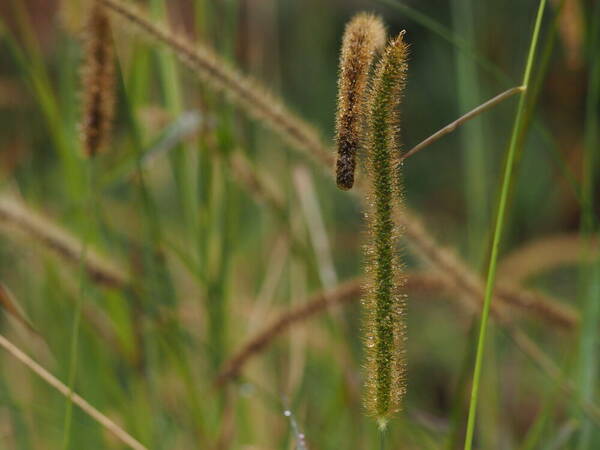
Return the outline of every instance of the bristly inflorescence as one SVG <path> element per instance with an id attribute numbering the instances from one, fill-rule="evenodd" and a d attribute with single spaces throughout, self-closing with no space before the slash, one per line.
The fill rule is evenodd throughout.
<path id="1" fill-rule="evenodd" d="M 380 426 L 384 427 L 391 416 L 400 409 L 402 399 L 406 390 L 405 379 L 405 300 L 402 291 L 404 283 L 399 275 L 401 268 L 397 253 L 400 230 L 394 221 L 394 210 L 400 207 L 402 199 L 399 169 L 400 150 L 398 142 L 399 120 L 399 107 L 406 81 L 408 47 L 404 41 L 403 32 L 389 42 L 384 54 L 377 65 L 369 95 L 367 118 L 367 169 L 370 185 L 367 202 L 368 243 L 366 247 L 366 285 L 364 290 L 366 355 L 366 405 L 368 412 L 378 420 Z"/>
<path id="2" fill-rule="evenodd" d="M 82 131 L 82 143 L 85 154 L 89 157 L 93 157 L 104 148 L 109 140 L 114 111 L 115 93 L 115 80 L 114 51 L 109 20 L 105 7 L 95 0 L 89 12 L 85 33 L 85 60 L 82 72 L 83 106 Z"/>
<path id="3" fill-rule="evenodd" d="M 366 13 L 358 13 L 346 26 L 343 38 L 340 60 L 340 71 L 338 81 L 338 106 L 336 124 L 337 158 L 336 165 L 336 180 L 339 188 L 345 190 L 351 189 L 354 183 L 354 174 L 356 166 L 356 155 L 363 141 L 364 132 L 363 127 L 367 98 L 368 78 L 370 68 L 376 53 L 384 47 L 386 39 L 386 32 L 382 20 L 377 16 Z"/>

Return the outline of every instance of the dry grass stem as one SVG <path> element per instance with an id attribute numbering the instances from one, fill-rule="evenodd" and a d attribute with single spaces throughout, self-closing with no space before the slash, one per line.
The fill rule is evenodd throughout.
<path id="1" fill-rule="evenodd" d="M 509 284 L 506 282 L 499 282 L 496 287 L 495 292 L 495 298 L 500 299 L 504 304 L 516 307 L 530 315 L 538 318 L 542 318 L 562 329 L 575 329 L 579 324 L 579 314 L 577 310 L 570 306 L 551 299 L 543 294 L 532 291 L 522 291 L 514 285 Z"/>
<path id="2" fill-rule="evenodd" d="M 183 36 L 178 36 L 165 26 L 154 22 L 145 13 L 121 0 L 98 0 L 117 16 L 124 20 L 126 25 L 131 25 L 170 48 L 181 60 L 203 80 L 208 83 L 215 89 L 228 95 L 230 99 L 258 121 L 272 127 L 288 144 L 306 151 L 321 161 L 326 160 L 329 167 L 334 163 L 328 146 L 324 145 L 320 136 L 312 127 L 299 118 L 266 89 L 250 77 L 239 73 L 226 61 L 220 57 L 208 45 L 191 42 Z"/>
<path id="3" fill-rule="evenodd" d="M 405 233 L 411 248 L 422 260 L 428 262 L 439 275 L 446 278 L 448 282 L 453 284 L 467 296 L 480 302 L 483 297 L 483 284 L 481 278 L 474 274 L 451 250 L 441 248 L 427 232 L 420 221 L 406 209 L 403 214 L 398 217 L 404 227 Z M 533 313 L 553 324 L 571 329 L 577 325 L 579 320 L 576 312 L 568 307 L 541 294 L 524 290 L 501 281 L 497 283 L 495 298 L 502 300 L 498 302 L 492 302 L 491 309 L 496 318 L 506 316 L 505 306 L 516 306 L 527 312 Z"/>
<path id="4" fill-rule="evenodd" d="M 234 151 L 228 159 L 229 164 L 236 181 L 243 186 L 245 191 L 258 202 L 267 206 L 276 211 L 279 216 L 286 216 L 286 211 L 284 199 L 271 179 L 258 171 L 247 158 L 242 151 Z"/>
<path id="5" fill-rule="evenodd" d="M 39 336 L 39 332 L 35 328 L 24 312 L 23 309 L 8 287 L 2 282 L 0 282 L 0 304 L 4 310 L 10 314 L 14 318 L 24 327 L 35 335 Z"/>
<path id="6" fill-rule="evenodd" d="M 542 238 L 529 242 L 507 254 L 503 259 L 499 268 L 499 277 L 508 280 L 515 284 L 520 284 L 535 276 L 555 269 L 562 266 L 580 264 L 585 257 L 591 261 L 598 257 L 598 238 L 594 236 L 584 242 L 578 234 L 560 234 Z M 590 247 L 584 249 L 584 244 Z"/>
<path id="7" fill-rule="evenodd" d="M 19 233 L 37 241 L 69 263 L 75 266 L 79 264 L 82 253 L 82 242 L 70 233 L 56 225 L 48 219 L 30 209 L 20 201 L 10 196 L 0 196 L 0 226 L 6 230 L 12 232 Z M 95 282 L 111 287 L 122 288 L 130 284 L 125 270 L 113 264 L 93 250 L 88 248 L 86 252 L 85 267 L 88 274 Z"/>
<path id="8" fill-rule="evenodd" d="M 301 306 L 284 313 L 243 345 L 225 365 L 218 378 L 217 384 L 221 385 L 239 375 L 247 361 L 268 347 L 272 341 L 292 327 L 308 319 L 321 313 L 330 307 L 352 303 L 358 300 L 364 283 L 360 277 L 345 282 L 331 290 L 320 292 L 301 302 Z M 445 295 L 450 295 L 455 298 L 460 307 L 471 313 L 478 312 L 481 307 L 480 296 L 475 298 L 471 292 L 466 303 L 459 298 L 466 295 L 464 287 L 457 286 L 453 279 L 434 272 L 410 272 L 405 275 L 406 281 L 404 288 L 407 294 L 424 296 Z M 555 322 L 563 325 L 570 330 L 577 325 L 579 319 L 575 313 L 575 318 L 563 311 L 556 314 L 566 314 Z M 498 291 L 496 301 L 507 301 L 505 297 L 513 293 Z M 557 303 L 550 298 L 544 297 L 543 302 L 552 304 Z M 542 312 L 539 317 L 544 318 Z"/>
<path id="9" fill-rule="evenodd" d="M 472 110 L 441 129 L 415 146 L 403 155 L 401 158 L 402 162 L 446 135 L 454 131 L 459 127 L 475 117 L 492 108 L 503 101 L 519 93 L 524 92 L 526 88 L 522 86 L 518 86 L 507 90 L 478 106 Z"/>
<path id="10" fill-rule="evenodd" d="M 84 399 L 76 393 L 72 391 L 64 384 L 44 368 L 17 347 L 2 335 L 0 335 L 0 344 L 8 353 L 26 366 L 47 383 L 69 399 L 94 420 L 113 434 L 118 439 L 130 448 L 137 450 L 147 450 L 147 448 L 129 434 L 122 428 L 90 404 Z"/>
<path id="11" fill-rule="evenodd" d="M 243 345 L 224 366 L 217 379 L 217 384 L 221 385 L 239 375 L 247 360 L 264 350 L 274 339 L 287 331 L 290 327 L 324 311 L 331 306 L 342 305 L 359 300 L 364 282 L 360 277 L 345 282 L 333 289 L 320 292 L 299 303 L 301 305 L 284 313 Z M 452 284 L 448 284 L 444 278 L 432 273 L 411 273 L 406 275 L 406 284 L 404 289 L 412 294 L 419 295 L 435 295 L 441 292 L 454 293 L 455 289 Z"/>
<path id="12" fill-rule="evenodd" d="M 266 327 L 253 338 L 243 345 L 236 355 L 227 362 L 215 381 L 218 386 L 222 385 L 230 379 L 239 375 L 241 369 L 249 358 L 263 350 L 274 338 L 282 333 L 286 330 L 294 323 L 302 321 L 311 316 L 326 309 L 329 304 L 341 304 L 352 301 L 360 295 L 361 289 L 361 283 L 354 280 L 342 284 L 331 290 L 318 293 L 304 301 L 298 302 L 300 306 L 285 314 Z"/>
<path id="13" fill-rule="evenodd" d="M 338 278 L 333 259 L 329 238 L 321 211 L 321 207 L 319 201 L 314 185 L 311 174 L 305 166 L 298 166 L 293 169 L 293 180 L 300 203 L 304 219 L 316 258 L 316 262 L 320 279 L 323 287 L 326 289 L 334 288 L 338 283 Z"/>

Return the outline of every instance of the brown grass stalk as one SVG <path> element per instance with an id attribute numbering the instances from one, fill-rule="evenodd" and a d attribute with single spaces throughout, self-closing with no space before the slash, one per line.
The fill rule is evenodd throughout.
<path id="1" fill-rule="evenodd" d="M 402 154 L 401 160 L 403 161 L 440 139 L 444 136 L 454 131 L 461 126 L 475 117 L 485 112 L 505 100 L 519 93 L 523 93 L 526 87 L 520 86 L 518 87 L 514 87 L 503 92 L 494 97 L 473 109 L 459 118 L 439 130 L 412 148 L 403 155 Z"/>
<path id="2" fill-rule="evenodd" d="M 27 207 L 24 203 L 13 197 L 5 195 L 0 197 L 0 227 L 12 233 L 16 233 L 39 242 L 46 248 L 51 250 L 65 261 L 72 265 L 77 267 L 81 260 L 83 243 L 77 238 L 45 217 Z M 92 280 L 100 284 L 116 288 L 122 288 L 129 285 L 130 281 L 126 271 L 108 260 L 88 247 L 84 263 L 86 271 Z"/>
<path id="3" fill-rule="evenodd" d="M 25 313 L 23 308 L 14 295 L 4 282 L 0 282 L 0 306 L 12 317 L 26 329 L 30 332 L 39 337 L 39 333 Z"/>
<path id="4" fill-rule="evenodd" d="M 292 326 L 324 311 L 331 306 L 347 304 L 358 300 L 362 291 L 363 281 L 360 277 L 341 284 L 335 288 L 319 292 L 304 300 L 297 302 L 300 306 L 287 311 L 277 318 L 244 344 L 224 366 L 216 380 L 216 384 L 220 386 L 239 375 L 243 367 L 248 360 L 265 349 L 275 338 L 284 333 Z M 423 273 L 414 273 L 407 277 L 407 282 L 404 289 L 413 293 L 429 294 L 452 289 L 440 276 Z"/>
<path id="5" fill-rule="evenodd" d="M 510 280 L 515 284 L 520 284 L 535 276 L 555 269 L 562 266 L 579 264 L 585 256 L 591 260 L 597 257 L 599 248 L 597 237 L 593 237 L 590 241 L 582 241 L 581 235 L 574 233 L 565 233 L 545 237 L 531 241 L 514 250 L 506 255 L 501 262 L 498 273 L 500 278 Z M 584 249 L 584 244 L 591 247 Z"/>
<path id="6" fill-rule="evenodd" d="M 217 379 L 217 384 L 221 385 L 240 374 L 243 367 L 247 361 L 270 345 L 273 340 L 285 332 L 291 327 L 321 313 L 329 307 L 351 303 L 359 299 L 363 283 L 362 278 L 356 278 L 348 281 L 331 290 L 320 292 L 301 302 L 300 306 L 284 313 L 273 321 L 262 330 L 240 347 L 233 357 L 225 364 Z M 459 287 L 451 280 L 436 273 L 428 272 L 411 272 L 406 275 L 406 284 L 404 289 L 410 294 L 427 296 L 445 294 L 456 296 L 464 295 L 464 288 Z M 462 303 L 459 297 L 457 300 L 463 309 L 467 309 L 471 312 L 479 310 L 480 304 L 476 299 L 470 297 L 469 303 Z M 577 320 L 565 315 L 561 321 L 557 323 L 569 328 L 575 327 Z M 504 300 L 503 296 L 509 294 L 499 291 L 496 300 Z M 544 302 L 552 302 L 550 298 L 545 298 Z M 504 322 L 509 324 L 505 317 Z"/>
<path id="7" fill-rule="evenodd" d="M 103 427 L 109 431 L 118 439 L 130 448 L 137 450 L 146 450 L 147 448 L 134 438 L 121 427 L 102 413 L 83 398 L 75 392 L 71 391 L 68 387 L 2 335 L 0 335 L 0 346 L 4 348 L 8 353 L 26 366 L 39 377 L 66 397 L 70 398 L 74 404 L 78 406 L 84 412 Z"/>
<path id="8" fill-rule="evenodd" d="M 427 232 L 419 220 L 410 211 L 406 210 L 398 218 L 403 224 L 410 247 L 422 260 L 428 262 L 435 271 L 452 283 L 468 297 L 482 301 L 484 288 L 481 278 L 473 273 L 459 258 L 455 253 L 448 249 L 441 248 Z M 541 294 L 521 289 L 500 280 L 496 286 L 495 296 L 500 302 L 493 302 L 491 308 L 497 319 L 503 317 L 507 314 L 505 310 L 506 306 L 514 306 L 544 319 L 548 322 L 558 326 L 572 328 L 578 324 L 579 318 L 577 312 L 568 307 Z"/>
<path id="9" fill-rule="evenodd" d="M 246 363 L 252 358 L 268 347 L 275 339 L 295 325 L 309 318 L 322 312 L 328 307 L 336 305 L 345 305 L 359 299 L 363 282 L 358 278 L 346 282 L 331 291 L 318 293 L 306 300 L 298 307 L 284 313 L 273 321 L 260 332 L 246 342 L 223 367 L 215 381 L 215 385 L 221 387 L 240 375 Z M 494 318 L 500 322 L 517 347 L 554 381 L 558 383 L 563 391 L 572 396 L 575 391 L 571 383 L 566 380 L 560 369 L 545 352 L 513 323 L 509 321 L 502 310 L 494 309 L 492 313 Z M 446 293 L 466 297 L 468 303 L 463 302 L 460 297 L 456 297 L 456 301 L 463 309 L 472 310 L 479 310 L 481 306 L 481 297 L 474 297 L 446 277 L 433 273 L 414 272 L 407 274 L 405 291 L 414 294 L 433 295 L 441 293 Z M 600 409 L 595 403 L 580 401 L 580 408 L 597 423 L 600 423 Z"/>
<path id="10" fill-rule="evenodd" d="M 207 45 L 200 43 L 194 43 L 182 36 L 177 35 L 165 25 L 155 23 L 144 12 L 122 0 L 98 0 L 122 20 L 127 27 L 134 27 L 167 46 L 193 71 L 203 80 L 215 89 L 228 95 L 231 101 L 245 110 L 250 116 L 274 129 L 286 142 L 311 154 L 318 160 L 327 162 L 327 167 L 331 167 L 333 160 L 330 150 L 323 142 L 316 130 L 294 114 L 276 97 L 252 78 L 238 72 L 229 63 L 219 56 Z"/>
<path id="11" fill-rule="evenodd" d="M 286 216 L 286 210 L 284 200 L 277 188 L 269 179 L 259 172 L 257 168 L 253 166 L 243 152 L 238 150 L 233 152 L 228 159 L 229 166 L 237 182 L 242 185 L 247 193 L 257 201 L 277 212 L 278 216 Z"/>

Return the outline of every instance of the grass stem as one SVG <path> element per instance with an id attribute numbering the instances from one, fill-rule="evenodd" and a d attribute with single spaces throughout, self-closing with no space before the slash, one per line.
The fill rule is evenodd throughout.
<path id="1" fill-rule="evenodd" d="M 94 158 L 90 158 L 85 161 L 88 181 L 88 192 L 82 208 L 82 224 L 86 231 L 81 248 L 81 254 L 79 268 L 79 293 L 76 300 L 73 321 L 70 348 L 68 375 L 68 388 L 70 392 L 67 396 L 67 400 L 63 433 L 63 449 L 68 450 L 70 446 L 70 442 L 72 419 L 72 412 L 73 400 L 72 395 L 77 374 L 78 354 L 82 307 L 86 294 L 87 281 L 85 262 L 87 258 L 87 254 L 90 237 L 91 225 L 87 223 L 93 215 L 94 195 Z"/>
<path id="2" fill-rule="evenodd" d="M 467 426 L 464 450 L 471 450 L 473 442 L 480 380 L 484 353 L 488 322 L 490 314 L 491 304 L 496 275 L 496 270 L 500 244 L 505 218 L 507 201 L 511 183 L 518 138 L 522 128 L 527 96 L 523 94 L 520 98 L 509 147 L 503 178 L 494 231 L 483 305 L 474 371 L 473 375 L 472 388 Z M 522 85 L 526 88 L 530 81 L 542 19 L 546 4 L 546 0 L 540 0 L 536 19 L 529 50 Z"/>
<path id="3" fill-rule="evenodd" d="M 499 94 L 478 106 L 449 124 L 439 130 L 412 148 L 401 157 L 401 161 L 405 160 L 432 144 L 446 135 L 454 131 L 459 127 L 475 117 L 485 112 L 507 99 L 526 90 L 525 86 L 517 86 L 509 89 Z"/>
<path id="4" fill-rule="evenodd" d="M 145 446 L 135 439 L 124 430 L 105 415 L 99 411 L 80 396 L 69 388 L 49 372 L 2 335 L 0 335 L 0 347 L 4 348 L 8 353 L 26 366 L 48 384 L 57 390 L 62 394 L 71 398 L 73 403 L 79 407 L 94 420 L 109 431 L 122 442 L 134 450 L 147 450 Z"/>

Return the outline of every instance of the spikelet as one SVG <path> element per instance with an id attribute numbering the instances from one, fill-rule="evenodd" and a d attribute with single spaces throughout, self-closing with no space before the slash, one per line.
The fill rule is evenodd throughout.
<path id="1" fill-rule="evenodd" d="M 110 29 L 110 24 L 105 8 L 95 0 L 89 12 L 85 33 L 85 60 L 82 72 L 83 106 L 83 114 L 81 126 L 82 144 L 86 156 L 93 157 L 106 146 L 109 139 L 114 110 L 115 93 L 114 72 L 114 51 Z"/>
<path id="2" fill-rule="evenodd" d="M 366 95 L 370 67 L 376 52 L 380 51 L 385 46 L 386 34 L 385 27 L 379 17 L 366 13 L 358 13 L 346 26 L 341 49 L 338 85 L 338 105 L 336 123 L 337 156 L 336 167 L 336 177 L 338 188 L 345 190 L 351 189 L 354 183 L 354 175 L 356 164 L 356 155 L 363 140 L 363 122 L 366 105 Z"/>
<path id="3" fill-rule="evenodd" d="M 394 220 L 394 215 L 401 202 L 401 190 L 399 176 L 399 147 L 397 142 L 399 125 L 398 109 L 405 84 L 407 49 L 402 32 L 388 44 L 384 54 L 377 65 L 370 94 L 367 121 L 367 168 L 370 184 L 370 189 L 367 196 L 368 211 L 366 215 L 368 227 L 368 243 L 365 247 L 366 253 L 366 285 L 364 291 L 366 358 L 366 391 L 365 403 L 368 413 L 376 418 L 381 428 L 385 427 L 390 417 L 400 409 L 401 401 L 405 393 L 405 324 L 404 319 L 405 301 L 402 291 L 405 283 L 399 274 L 401 268 L 396 254 L 400 231 Z"/>

